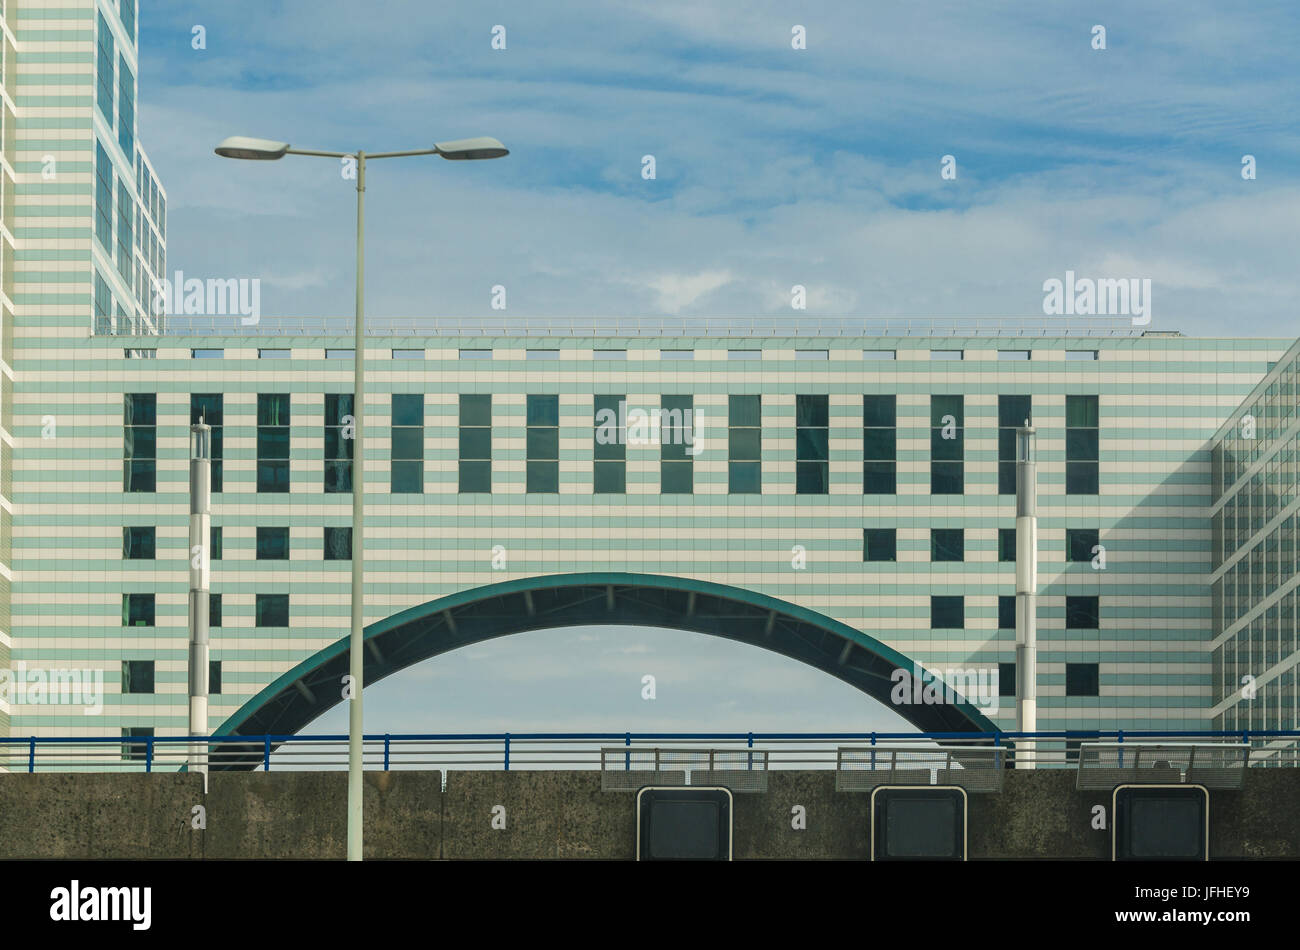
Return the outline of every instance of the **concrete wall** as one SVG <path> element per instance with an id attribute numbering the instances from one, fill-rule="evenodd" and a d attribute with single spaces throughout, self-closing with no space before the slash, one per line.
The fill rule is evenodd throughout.
<path id="1" fill-rule="evenodd" d="M 214 773 L 205 794 L 201 776 L 170 774 L 0 774 L 0 858 L 283 858 L 342 859 L 345 855 L 346 774 L 341 772 Z M 448 772 L 443 792 L 440 772 L 366 772 L 366 857 L 400 859 L 631 859 L 634 851 L 634 792 L 602 792 L 599 772 Z M 1007 772 L 1003 792 L 969 796 L 969 850 L 971 859 L 1063 858 L 1109 860 L 1111 831 L 1093 829 L 1093 806 L 1104 805 L 1109 822 L 1110 792 L 1076 792 L 1073 771 Z M 835 791 L 833 772 L 770 772 L 767 793 L 735 794 L 734 848 L 737 859 L 867 859 L 869 795 Z M 1211 792 L 1211 855 L 1217 858 L 1300 858 L 1300 769 L 1250 770 L 1243 792 Z M 192 828 L 195 805 L 204 807 L 206 828 Z M 807 828 L 793 829 L 794 807 L 802 806 Z"/>

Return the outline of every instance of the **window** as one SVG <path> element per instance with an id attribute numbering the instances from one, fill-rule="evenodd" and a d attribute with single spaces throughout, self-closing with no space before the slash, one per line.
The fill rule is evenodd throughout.
<path id="1" fill-rule="evenodd" d="M 1012 662 L 998 663 L 999 685 L 999 697 L 1014 697 L 1016 693 L 1016 664 Z"/>
<path id="2" fill-rule="evenodd" d="M 1016 558 L 1016 529 L 1010 528 L 1008 529 L 998 529 L 998 561 L 1003 562 L 1014 562 Z"/>
<path id="3" fill-rule="evenodd" d="M 728 360 L 761 360 L 762 356 L 762 351 L 758 349 L 730 349 L 728 352 Z"/>
<path id="4" fill-rule="evenodd" d="M 1027 361 L 1031 359 L 1031 351 L 1027 350 L 999 350 L 997 357 L 999 361 Z"/>
<path id="5" fill-rule="evenodd" d="M 1099 494 L 1099 414 L 1098 395 L 1066 395 L 1066 494 Z"/>
<path id="6" fill-rule="evenodd" d="M 124 358 L 131 359 L 157 359 L 157 349 L 148 349 L 130 348 L 124 350 Z"/>
<path id="7" fill-rule="evenodd" d="M 828 350 L 795 350 L 796 360 L 829 360 L 829 355 Z"/>
<path id="8" fill-rule="evenodd" d="M 117 199 L 117 262 L 119 273 L 128 286 L 132 286 L 134 282 L 133 229 L 134 204 L 126 180 L 119 180 Z"/>
<path id="9" fill-rule="evenodd" d="M 221 560 L 223 555 L 223 528 L 216 526 L 210 526 L 210 551 L 209 556 L 210 560 Z"/>
<path id="10" fill-rule="evenodd" d="M 1099 529 L 1066 529 L 1066 558 L 1068 562 L 1076 562 L 1090 563 L 1094 555 L 1094 547 L 1099 546 Z"/>
<path id="11" fill-rule="evenodd" d="M 626 361 L 628 352 L 624 349 L 598 349 L 593 351 L 593 358 L 597 360 L 607 360 Z"/>
<path id="12" fill-rule="evenodd" d="M 289 594 L 256 594 L 255 599 L 255 621 L 257 627 L 289 627 Z"/>
<path id="13" fill-rule="evenodd" d="M 208 680 L 208 689 L 209 695 L 220 695 L 222 692 L 222 661 L 216 660 L 209 660 Z"/>
<path id="14" fill-rule="evenodd" d="M 144 741 L 123 742 L 122 749 L 122 757 L 124 761 L 149 761 L 149 748 L 151 744 Z M 142 740 L 154 738 L 154 727 L 137 727 L 122 727 L 121 734 L 123 739 Z"/>
<path id="15" fill-rule="evenodd" d="M 289 493 L 290 417 L 290 395 L 285 394 L 259 394 L 257 398 L 257 491 L 271 493 Z"/>
<path id="16" fill-rule="evenodd" d="M 998 595 L 998 628 L 1004 630 L 1014 630 L 1016 626 L 1016 597 L 1012 595 Z"/>
<path id="17" fill-rule="evenodd" d="M 863 440 L 864 449 L 863 494 L 896 494 L 896 395 L 863 395 L 863 415 L 864 419 Z"/>
<path id="18" fill-rule="evenodd" d="M 694 354 L 693 350 L 682 350 L 661 350 L 661 361 L 686 360 L 693 360 Z"/>
<path id="19" fill-rule="evenodd" d="M 289 560 L 289 527 L 256 527 L 256 557 L 260 560 Z"/>
<path id="20" fill-rule="evenodd" d="M 694 456 L 687 451 L 694 439 L 693 426 L 693 395 L 662 395 L 661 400 L 660 421 L 661 461 L 661 494 L 693 494 L 693 464 Z"/>
<path id="21" fill-rule="evenodd" d="M 593 399 L 593 492 L 599 494 L 620 494 L 626 492 L 626 420 L 625 415 L 626 397 L 622 395 L 596 395 Z"/>
<path id="22" fill-rule="evenodd" d="M 123 558 L 128 559 L 139 559 L 152 560 L 156 558 L 156 528 L 152 526 L 141 527 L 123 527 Z"/>
<path id="23" fill-rule="evenodd" d="M 931 529 L 931 559 L 935 562 L 959 562 L 964 560 L 964 529 Z"/>
<path id="24" fill-rule="evenodd" d="M 896 540 L 896 528 L 868 528 L 863 530 L 863 562 L 893 562 L 897 561 Z"/>
<path id="25" fill-rule="evenodd" d="M 114 81 L 115 47 L 113 36 L 108 23 L 101 11 L 98 15 L 97 30 L 97 61 L 96 65 L 97 87 L 97 96 L 96 103 L 111 129 L 114 121 L 113 103 Z"/>
<path id="26" fill-rule="evenodd" d="M 827 494 L 829 490 L 829 420 L 828 395 L 796 395 L 796 494 Z"/>
<path id="27" fill-rule="evenodd" d="M 491 394 L 461 394 L 459 398 L 459 447 L 458 492 L 463 493 L 491 493 Z"/>
<path id="28" fill-rule="evenodd" d="M 425 351 L 422 349 L 392 349 L 392 359 L 421 360 L 425 359 Z"/>
<path id="29" fill-rule="evenodd" d="M 289 359 L 291 356 L 291 349 L 269 348 L 258 348 L 258 359 Z"/>
<path id="30" fill-rule="evenodd" d="M 95 169 L 96 177 L 95 228 L 96 237 L 106 253 L 112 255 L 112 225 L 114 176 L 111 161 L 107 152 L 97 140 Z M 106 315 L 108 308 L 103 308 L 104 312 L 99 315 Z"/>
<path id="31" fill-rule="evenodd" d="M 558 465 L 559 412 L 557 395 L 528 395 L 526 399 L 526 493 L 559 493 Z"/>
<path id="32" fill-rule="evenodd" d="M 526 360 L 559 360 L 561 352 L 557 349 L 527 349 L 526 354 Z"/>
<path id="33" fill-rule="evenodd" d="M 325 527 L 323 543 L 324 560 L 350 560 L 352 556 L 352 527 Z"/>
<path id="34" fill-rule="evenodd" d="M 124 492 L 156 492 L 156 393 L 126 393 L 124 399 Z"/>
<path id="35" fill-rule="evenodd" d="M 1032 398 L 1027 395 L 1000 395 L 998 399 L 998 494 L 1016 494 L 1017 430 L 1025 425 L 1032 417 Z"/>
<path id="36" fill-rule="evenodd" d="M 492 360 L 492 349 L 460 349 L 458 354 L 460 360 Z"/>
<path id="37" fill-rule="evenodd" d="M 1095 350 L 1067 350 L 1064 357 L 1068 360 L 1085 360 L 1096 361 L 1099 357 L 1099 351 Z"/>
<path id="38" fill-rule="evenodd" d="M 1066 596 L 1066 629 L 1099 629 L 1099 596 Z"/>
<path id="39" fill-rule="evenodd" d="M 155 625 L 155 595 L 151 593 L 129 593 L 123 595 L 123 626 L 132 627 L 151 627 Z"/>
<path id="40" fill-rule="evenodd" d="M 863 349 L 863 360 L 881 360 L 892 361 L 896 360 L 896 350 L 867 350 Z"/>
<path id="41" fill-rule="evenodd" d="M 120 0 L 119 14 L 123 24 L 124 29 L 128 37 L 134 41 L 135 37 L 136 23 L 136 0 Z"/>
<path id="42" fill-rule="evenodd" d="M 197 424 L 201 421 L 211 427 L 210 449 L 211 453 L 211 490 L 215 493 L 223 492 L 223 460 L 224 404 L 223 395 L 219 393 L 191 394 L 190 425 Z"/>
<path id="43" fill-rule="evenodd" d="M 1099 663 L 1066 663 L 1066 696 L 1099 696 Z"/>
<path id="44" fill-rule="evenodd" d="M 960 629 L 964 627 L 964 596 L 931 596 L 931 629 Z"/>
<path id="45" fill-rule="evenodd" d="M 332 359 L 343 360 L 355 360 L 355 350 L 351 348 L 326 348 L 324 357 L 328 360 Z"/>
<path id="46" fill-rule="evenodd" d="M 218 628 L 222 626 L 222 595 L 218 593 L 209 593 L 209 626 Z"/>
<path id="47" fill-rule="evenodd" d="M 728 461 L 728 493 L 733 494 L 761 494 L 761 397 L 757 395 L 731 395 L 729 399 Z"/>
<path id="48" fill-rule="evenodd" d="M 118 129 L 119 143 L 127 156 L 134 156 L 134 147 L 135 113 L 134 109 L 135 79 L 124 56 L 119 56 L 118 71 L 118 86 L 119 104 Z"/>
<path id="49" fill-rule="evenodd" d="M 324 461 L 324 493 L 347 493 L 352 491 L 353 485 L 352 477 L 355 441 L 355 422 L 352 411 L 354 398 L 353 394 L 325 394 Z"/>
<path id="50" fill-rule="evenodd" d="M 191 350 L 191 355 L 192 359 L 222 359 L 224 356 L 224 350 L 211 348 L 197 348 Z"/>
<path id="51" fill-rule="evenodd" d="M 959 395 L 936 395 L 931 397 L 931 494 L 964 494 L 964 397 Z"/>
<path id="52" fill-rule="evenodd" d="M 146 660 L 128 660 L 122 662 L 121 670 L 122 674 L 121 690 L 122 694 L 151 694 L 155 692 L 155 666 L 154 661 Z"/>
<path id="53" fill-rule="evenodd" d="M 963 350 L 930 350 L 931 360 L 964 360 L 964 354 Z"/>
<path id="54" fill-rule="evenodd" d="M 422 493 L 424 476 L 423 458 L 424 452 L 424 394 L 393 394 L 392 399 L 392 415 L 391 438 L 392 452 L 390 489 L 392 493 Z"/>

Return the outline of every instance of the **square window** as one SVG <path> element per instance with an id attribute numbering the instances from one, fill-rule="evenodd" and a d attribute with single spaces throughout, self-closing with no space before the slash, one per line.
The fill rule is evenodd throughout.
<path id="1" fill-rule="evenodd" d="M 728 493 L 733 494 L 761 494 L 761 462 L 753 461 L 734 461 L 728 463 Z"/>
<path id="2" fill-rule="evenodd" d="M 152 526 L 145 527 L 123 527 L 123 558 L 128 559 L 156 559 L 156 528 Z"/>
<path id="3" fill-rule="evenodd" d="M 257 527 L 256 532 L 256 557 L 260 560 L 289 560 L 289 527 Z"/>
<path id="4" fill-rule="evenodd" d="M 406 493 L 423 493 L 423 461 L 395 460 L 391 462 L 391 478 L 390 489 L 393 494 Z"/>
<path id="5" fill-rule="evenodd" d="M 151 694 L 155 692 L 155 665 L 153 660 L 127 660 L 122 662 L 121 670 L 122 674 L 121 690 L 122 694 Z"/>
<path id="6" fill-rule="evenodd" d="M 558 461 L 526 461 L 526 493 L 558 493 Z"/>
<path id="7" fill-rule="evenodd" d="M 964 596 L 931 596 L 931 629 L 964 629 Z"/>
<path id="8" fill-rule="evenodd" d="M 593 492 L 599 494 L 622 494 L 626 492 L 626 477 L 625 464 L 620 461 L 595 461 L 593 472 Z"/>
<path id="9" fill-rule="evenodd" d="M 1097 462 L 1066 462 L 1066 495 L 1099 495 L 1099 470 Z"/>
<path id="10" fill-rule="evenodd" d="M 155 595 L 151 593 L 130 593 L 123 595 L 123 626 L 136 627 L 150 627 L 155 626 Z"/>
<path id="11" fill-rule="evenodd" d="M 693 464 L 689 461 L 661 461 L 661 494 L 693 494 Z"/>
<path id="12" fill-rule="evenodd" d="M 324 560 L 350 560 L 352 556 L 352 527 L 325 527 L 323 543 Z"/>
<path id="13" fill-rule="evenodd" d="M 964 529 L 931 529 L 931 560 L 937 562 L 958 562 L 964 560 Z"/>
<path id="14" fill-rule="evenodd" d="M 255 624 L 260 627 L 289 627 L 289 594 L 256 594 L 255 599 Z"/>
<path id="15" fill-rule="evenodd" d="M 1066 596 L 1066 629 L 1099 629 L 1099 596 Z"/>
<path id="16" fill-rule="evenodd" d="M 1077 563 L 1090 563 L 1094 555 L 1093 548 L 1099 545 L 1099 529 L 1066 529 L 1066 554 L 1068 562 Z"/>
<path id="17" fill-rule="evenodd" d="M 459 425 L 471 427 L 491 427 L 491 394 L 461 394 L 459 398 Z"/>
<path id="18" fill-rule="evenodd" d="M 1066 663 L 1066 696 L 1099 696 L 1099 663 Z"/>
<path id="19" fill-rule="evenodd" d="M 143 741 L 123 742 L 122 755 L 124 761 L 146 761 L 149 757 L 148 749 L 150 744 Z M 122 727 L 121 734 L 123 739 L 143 740 L 154 737 L 154 727 Z"/>
<path id="20" fill-rule="evenodd" d="M 896 541 L 896 528 L 869 528 L 863 530 L 863 562 L 896 562 L 897 558 Z"/>
<path id="21" fill-rule="evenodd" d="M 888 461 L 869 461 L 864 463 L 863 484 L 863 494 L 882 494 L 891 495 L 896 494 L 896 467 L 894 462 Z"/>
<path id="22" fill-rule="evenodd" d="M 458 480 L 458 492 L 463 493 L 491 493 L 491 461 L 461 461 L 459 465 Z"/>
<path id="23" fill-rule="evenodd" d="M 931 494 L 939 495 L 948 494 L 963 495 L 964 487 L 964 462 L 931 462 Z"/>

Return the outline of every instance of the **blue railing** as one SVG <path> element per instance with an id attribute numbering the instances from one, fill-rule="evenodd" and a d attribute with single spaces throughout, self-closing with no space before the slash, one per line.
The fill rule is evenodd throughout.
<path id="1" fill-rule="evenodd" d="M 624 769 L 631 770 L 635 754 L 652 743 L 673 742 L 686 749 L 712 744 L 715 749 L 740 754 L 751 770 L 758 752 L 764 767 L 811 767 L 832 765 L 837 748 L 859 745 L 874 754 L 879 750 L 942 745 L 946 748 L 1005 748 L 1014 756 L 1030 747 L 1038 765 L 1069 765 L 1076 761 L 1078 742 L 1103 742 L 1143 744 L 1205 742 L 1245 747 L 1249 764 L 1300 766 L 1300 730 L 1184 731 L 1120 730 L 1065 730 L 1061 731 L 1009 732 L 677 733 L 469 733 L 373 734 L 363 737 L 365 767 L 389 771 L 400 766 L 499 768 L 508 771 L 514 766 L 606 768 L 606 745 L 616 742 Z M 0 739 L 0 767 L 12 771 L 62 770 L 181 769 L 198 753 L 211 769 L 271 769 L 273 756 L 284 758 L 279 767 L 345 767 L 347 758 L 346 734 L 184 737 L 56 736 Z M 1124 762 L 1122 747 L 1117 755 L 1120 767 Z"/>

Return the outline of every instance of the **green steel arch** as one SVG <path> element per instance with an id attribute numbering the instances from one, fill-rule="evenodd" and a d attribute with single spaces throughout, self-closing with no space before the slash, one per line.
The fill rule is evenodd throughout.
<path id="1" fill-rule="evenodd" d="M 740 588 L 690 578 L 632 573 L 596 572 L 547 575 L 520 579 L 460 591 L 396 613 L 365 628 L 364 685 L 371 685 L 388 675 L 433 656 L 488 639 L 537 629 L 598 624 L 661 626 L 714 635 L 768 649 L 827 672 L 889 706 L 894 670 L 914 667 L 910 658 L 840 621 L 783 600 Z M 216 735 L 292 735 L 340 700 L 341 679 L 348 671 L 349 637 L 345 637 L 298 664 L 249 700 L 217 730 Z M 892 706 L 920 730 L 936 732 L 993 731 L 998 727 L 968 703 Z"/>

